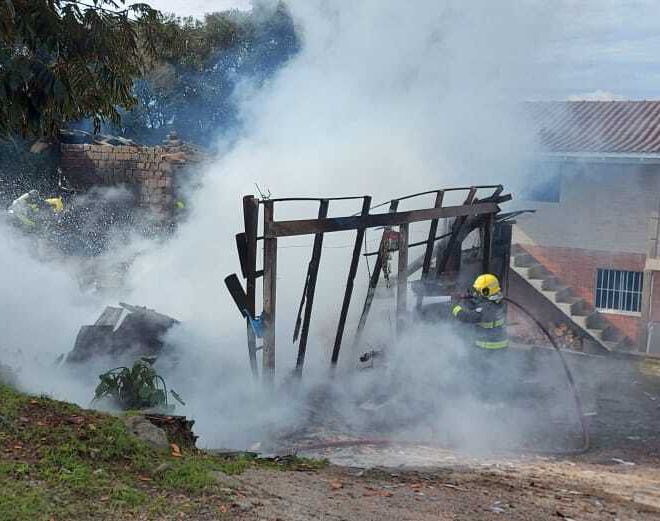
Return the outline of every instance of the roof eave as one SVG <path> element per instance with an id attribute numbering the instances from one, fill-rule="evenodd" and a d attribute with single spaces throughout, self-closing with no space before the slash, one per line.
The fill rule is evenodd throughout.
<path id="1" fill-rule="evenodd" d="M 615 153 L 593 152 L 555 152 L 551 153 L 540 153 L 541 160 L 556 162 L 603 162 L 619 164 L 660 164 L 660 153 Z"/>

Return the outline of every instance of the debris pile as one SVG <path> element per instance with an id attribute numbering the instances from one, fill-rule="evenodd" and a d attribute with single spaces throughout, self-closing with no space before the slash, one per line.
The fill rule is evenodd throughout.
<path id="1" fill-rule="evenodd" d="M 555 340 L 560 348 L 578 351 L 583 351 L 584 347 L 582 339 L 575 332 L 570 326 L 565 323 L 560 323 L 555 325 L 551 332 Z"/>
<path id="2" fill-rule="evenodd" d="M 143 307 L 120 303 L 120 307 L 114 307 L 108 306 L 93 325 L 82 326 L 77 336 L 73 350 L 66 357 L 67 363 L 79 363 L 86 362 L 96 357 L 108 357 L 121 362 L 131 360 L 141 356 L 158 356 L 162 351 L 164 344 L 162 338 L 167 331 L 179 322 L 171 317 Z"/>

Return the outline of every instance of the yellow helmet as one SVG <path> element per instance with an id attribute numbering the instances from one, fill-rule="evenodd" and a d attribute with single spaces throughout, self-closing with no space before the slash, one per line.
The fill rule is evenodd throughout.
<path id="1" fill-rule="evenodd" d="M 500 285 L 497 277 L 491 274 L 482 274 L 476 278 L 473 284 L 473 288 L 478 295 L 488 298 L 499 295 L 501 291 Z"/>
<path id="2" fill-rule="evenodd" d="M 45 202 L 50 205 L 54 213 L 58 213 L 62 211 L 64 208 L 62 197 L 58 197 L 50 198 L 45 199 Z"/>

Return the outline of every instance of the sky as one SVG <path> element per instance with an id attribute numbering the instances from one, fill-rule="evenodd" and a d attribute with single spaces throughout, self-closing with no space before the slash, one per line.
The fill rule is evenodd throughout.
<path id="1" fill-rule="evenodd" d="M 660 0 L 521 0 L 522 3 L 556 4 L 558 18 L 547 23 L 553 24 L 554 40 L 539 61 L 539 68 L 545 71 L 552 70 L 554 80 L 547 86 L 537 86 L 533 91 L 521 93 L 528 98 L 578 98 L 583 96 L 601 99 L 614 98 L 660 98 Z M 206 12 L 233 8 L 250 9 L 252 0 L 150 0 L 150 4 L 157 8 L 184 16 L 202 16 Z"/>
<path id="2" fill-rule="evenodd" d="M 234 8 L 239 9 L 249 9 L 252 3 L 251 0 L 150 0 L 146 2 L 153 7 L 165 12 L 173 12 L 181 16 L 189 16 L 202 17 L 205 13 L 230 9 Z"/>

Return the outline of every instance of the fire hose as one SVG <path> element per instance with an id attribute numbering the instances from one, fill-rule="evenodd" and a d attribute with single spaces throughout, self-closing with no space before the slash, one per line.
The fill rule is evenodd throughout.
<path id="1" fill-rule="evenodd" d="M 506 297 L 503 299 L 512 305 L 517 309 L 521 311 L 534 322 L 537 327 L 546 335 L 559 357 L 570 388 L 574 399 L 576 410 L 580 424 L 582 437 L 582 447 L 570 452 L 577 453 L 582 453 L 588 451 L 590 447 L 590 437 L 587 423 L 579 392 L 571 371 L 566 360 L 557 344 L 552 336 L 539 320 L 538 320 L 524 308 L 510 298 Z"/>
<path id="2" fill-rule="evenodd" d="M 568 384 L 573 396 L 581 430 L 582 446 L 575 449 L 563 450 L 537 450 L 533 452 L 542 455 L 577 455 L 587 452 L 590 448 L 590 437 L 587 423 L 579 392 L 571 371 L 560 349 L 552 336 L 539 320 L 517 303 L 506 296 L 504 300 L 525 314 L 544 333 L 559 356 Z M 327 441 L 301 447 L 298 450 L 315 450 L 356 446 L 373 446 L 406 445 L 433 445 L 433 444 L 391 440 L 391 439 L 363 439 Z"/>

